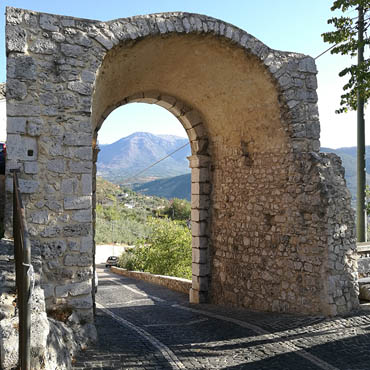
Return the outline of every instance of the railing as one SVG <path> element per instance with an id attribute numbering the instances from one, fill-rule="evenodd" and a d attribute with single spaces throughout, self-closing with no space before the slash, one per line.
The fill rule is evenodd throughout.
<path id="1" fill-rule="evenodd" d="M 33 270 L 31 263 L 31 247 L 26 224 L 25 213 L 22 202 L 17 173 L 20 170 L 13 170 L 13 225 L 14 247 L 16 274 L 17 302 L 19 321 L 19 369 L 24 370 L 30 370 L 30 349 L 31 327 L 31 296 L 32 290 L 31 285 L 31 281 Z"/>

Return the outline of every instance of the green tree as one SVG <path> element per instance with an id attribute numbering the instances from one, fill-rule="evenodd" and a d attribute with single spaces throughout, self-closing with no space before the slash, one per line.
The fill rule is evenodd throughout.
<path id="1" fill-rule="evenodd" d="M 188 220 L 190 219 L 191 211 L 191 206 L 190 204 L 187 200 L 175 198 L 171 200 L 169 205 L 164 209 L 163 213 L 173 220 Z"/>
<path id="2" fill-rule="evenodd" d="M 136 247 L 128 252 L 124 253 L 120 258 L 120 266 L 132 270 L 144 271 L 156 274 L 180 277 L 191 279 L 192 272 L 191 267 L 192 258 L 191 235 L 190 230 L 177 221 L 172 221 L 169 219 L 153 219 L 148 222 L 151 229 L 149 236 Z"/>
<path id="3" fill-rule="evenodd" d="M 325 42 L 333 43 L 332 54 L 348 55 L 352 57 L 357 56 L 357 63 L 343 69 L 339 74 L 341 77 L 347 76 L 348 80 L 343 89 L 344 93 L 341 96 L 340 107 L 335 113 L 347 112 L 349 110 L 357 110 L 357 193 L 356 216 L 356 227 L 357 239 L 360 243 L 366 241 L 366 220 L 365 189 L 366 183 L 365 154 L 365 133 L 364 106 L 367 102 L 370 96 L 370 62 L 369 58 L 364 58 L 364 48 L 369 46 L 370 42 L 367 32 L 370 22 L 369 12 L 370 4 L 370 0 L 335 0 L 331 9 L 333 11 L 340 10 L 344 13 L 347 11 L 347 16 L 334 17 L 328 20 L 328 23 L 334 25 L 337 30 L 322 34 Z M 354 15 L 352 11 L 358 9 L 358 17 L 350 17 L 349 15 Z"/>
<path id="4" fill-rule="evenodd" d="M 370 23 L 370 0 L 335 0 L 331 9 L 333 11 L 340 10 L 348 15 L 335 17 L 328 20 L 328 24 L 332 24 L 336 28 L 334 31 L 322 33 L 323 41 L 334 45 L 330 52 L 333 54 L 348 55 L 354 58 L 358 53 L 359 47 L 368 47 L 370 44 L 370 39 L 367 34 Z M 340 107 L 335 113 L 342 113 L 351 110 L 357 110 L 358 104 L 358 92 L 366 104 L 370 97 L 370 59 L 367 58 L 357 64 L 353 64 L 343 69 L 338 75 L 342 77 L 346 76 L 349 78 L 347 83 L 343 86 L 344 94 L 341 95 Z M 355 16 L 352 10 L 357 10 L 360 5 L 363 10 L 363 28 L 365 36 L 363 40 L 359 40 L 358 33 L 360 24 L 359 17 Z"/>

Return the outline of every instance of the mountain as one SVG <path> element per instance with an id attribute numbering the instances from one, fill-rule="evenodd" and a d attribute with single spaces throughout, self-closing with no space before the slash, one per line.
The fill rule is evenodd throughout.
<path id="1" fill-rule="evenodd" d="M 188 139 L 171 135 L 155 135 L 143 132 L 137 132 L 110 144 L 100 146 L 100 152 L 98 156 L 97 170 L 97 174 L 111 181 L 118 183 L 122 183 L 143 182 L 156 179 L 180 175 L 190 172 L 188 161 L 186 157 L 190 155 L 190 147 Z M 162 158 L 184 145 L 186 146 L 166 159 L 134 178 L 132 177 Z"/>
<path id="2" fill-rule="evenodd" d="M 191 178 L 190 174 L 148 182 L 144 184 L 134 184 L 133 189 L 138 192 L 149 195 L 156 195 L 170 199 L 174 197 L 186 199 L 190 200 L 191 187 Z M 356 163 L 357 147 L 349 147 L 334 149 L 322 147 L 320 152 L 329 153 L 334 153 L 341 157 L 343 165 L 345 169 L 345 176 L 347 185 L 352 195 L 353 203 L 356 199 L 357 173 Z M 367 183 L 370 184 L 370 145 L 366 151 L 367 155 L 366 156 Z"/>
<path id="3" fill-rule="evenodd" d="M 133 189 L 134 191 L 142 194 L 163 197 L 169 199 L 175 198 L 186 199 L 190 201 L 191 195 L 191 173 L 169 178 L 161 179 L 141 184 L 133 184 Z"/>
<path id="4" fill-rule="evenodd" d="M 137 132 L 111 144 L 101 145 L 97 163 L 98 175 L 116 183 L 125 184 L 133 184 L 134 190 L 148 195 L 155 195 L 168 198 L 176 197 L 190 200 L 190 171 L 186 157 L 190 155 L 190 144 L 141 174 L 134 176 L 144 169 L 150 166 L 182 146 L 188 143 L 188 139 L 171 135 L 155 135 L 143 132 Z M 344 168 L 347 185 L 352 195 L 352 200 L 356 201 L 356 183 L 357 179 L 356 158 L 357 147 L 347 147 L 335 149 L 322 147 L 320 152 L 334 153 L 341 157 Z M 370 185 L 370 145 L 366 149 L 366 169 L 368 173 L 366 182 Z"/>
<path id="5" fill-rule="evenodd" d="M 352 195 L 352 199 L 354 203 L 356 200 L 357 176 L 357 147 L 346 147 L 335 149 L 328 148 L 322 147 L 320 152 L 329 153 L 334 153 L 341 157 L 343 166 L 345 169 L 345 176 L 347 185 Z M 366 164 L 366 183 L 370 185 L 370 146 L 366 146 L 365 154 Z"/>

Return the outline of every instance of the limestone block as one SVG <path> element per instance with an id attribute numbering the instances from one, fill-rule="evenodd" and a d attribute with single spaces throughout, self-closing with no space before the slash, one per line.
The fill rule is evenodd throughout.
<path id="1" fill-rule="evenodd" d="M 13 78 L 22 80 L 36 80 L 37 75 L 36 70 L 36 62 L 32 57 L 23 55 L 18 55 L 7 58 L 7 78 Z"/>
<path id="2" fill-rule="evenodd" d="M 76 224 L 69 224 L 63 227 L 63 232 L 64 236 L 69 237 L 86 236 L 90 234 L 91 232 L 91 227 L 92 229 L 91 223 L 80 223 Z"/>
<path id="3" fill-rule="evenodd" d="M 42 243 L 40 248 L 42 257 L 46 259 L 54 259 L 57 257 L 63 256 L 66 250 L 66 244 L 65 240 L 61 239 L 57 239 L 57 240 L 50 241 L 45 243 Z"/>
<path id="4" fill-rule="evenodd" d="M 191 200 L 191 208 L 194 209 L 208 209 L 210 204 L 210 198 L 206 195 L 198 195 L 194 194 L 196 195 L 192 195 Z"/>
<path id="5" fill-rule="evenodd" d="M 192 168 L 191 175 L 191 177 L 192 183 L 207 182 L 210 180 L 209 172 L 208 168 Z"/>
<path id="6" fill-rule="evenodd" d="M 74 221 L 79 222 L 85 223 L 86 222 L 91 222 L 92 220 L 92 212 L 89 208 L 89 210 L 80 210 L 72 213 L 71 219 Z"/>
<path id="7" fill-rule="evenodd" d="M 142 102 L 148 103 L 149 104 L 153 104 L 157 102 L 160 98 L 160 93 L 157 91 L 151 91 L 149 92 L 145 92 L 143 98 Z"/>
<path id="8" fill-rule="evenodd" d="M 52 41 L 47 39 L 45 40 L 41 39 L 37 39 L 30 47 L 30 49 L 33 53 L 40 54 L 53 54 L 57 51 L 57 47 L 56 43 Z"/>
<path id="9" fill-rule="evenodd" d="M 191 29 L 191 26 L 188 18 L 186 17 L 184 17 L 183 20 L 183 26 L 186 33 L 189 33 Z"/>
<path id="10" fill-rule="evenodd" d="M 86 293 L 90 293 L 91 294 L 86 295 L 82 297 L 69 297 L 68 300 L 68 304 L 75 308 L 80 309 L 88 309 L 92 308 L 93 304 L 91 293 L 91 286 L 90 284 L 90 290 Z"/>
<path id="11" fill-rule="evenodd" d="M 22 193 L 29 194 L 36 193 L 38 190 L 39 186 L 39 182 L 34 180 L 29 180 L 19 179 L 19 188 L 21 192 Z"/>
<path id="12" fill-rule="evenodd" d="M 68 108 L 76 106 L 77 102 L 77 100 L 74 94 L 66 92 L 67 93 L 56 94 L 57 100 L 58 98 L 59 107 L 62 108 Z"/>
<path id="13" fill-rule="evenodd" d="M 68 147 L 66 156 L 70 157 L 71 158 L 76 158 L 82 160 L 90 160 L 91 162 L 92 156 L 92 149 L 91 144 L 90 146 L 82 147 Z"/>
<path id="14" fill-rule="evenodd" d="M 199 264 L 204 264 L 208 262 L 208 250 L 206 249 L 192 248 L 192 262 L 195 262 Z"/>
<path id="15" fill-rule="evenodd" d="M 192 182 L 191 187 L 191 194 L 194 195 L 209 195 L 210 191 L 211 188 L 210 183 L 196 183 Z"/>
<path id="16" fill-rule="evenodd" d="M 197 111 L 193 110 L 192 110 L 188 112 L 183 116 L 181 116 L 180 120 L 186 130 L 188 130 L 201 123 L 202 123 L 202 119 L 200 115 Z"/>
<path id="17" fill-rule="evenodd" d="M 64 208 L 67 210 L 89 209 L 91 208 L 91 196 L 69 196 L 64 199 Z"/>
<path id="18" fill-rule="evenodd" d="M 195 304 L 207 303 L 207 296 L 206 292 L 200 291 L 194 290 L 196 289 L 191 288 L 189 292 L 189 302 Z"/>
<path id="19" fill-rule="evenodd" d="M 208 232 L 207 222 L 206 221 L 202 221 L 198 222 L 192 221 L 191 224 L 192 236 L 196 236 L 198 237 L 203 236 L 207 236 Z"/>
<path id="20" fill-rule="evenodd" d="M 67 179 L 63 179 L 61 185 L 61 189 L 62 193 L 67 195 L 74 194 L 77 192 L 78 186 L 78 179 L 74 178 L 69 178 Z M 87 194 L 82 194 L 85 195 L 89 195 Z"/>
<path id="21" fill-rule="evenodd" d="M 48 220 L 48 212 L 46 211 L 39 211 L 31 213 L 31 221 L 32 223 L 41 224 L 47 224 Z"/>
<path id="22" fill-rule="evenodd" d="M 39 99 L 40 103 L 44 105 L 52 105 L 56 104 L 56 99 L 55 94 L 54 94 L 50 92 L 45 92 L 47 93 L 40 94 Z"/>
<path id="23" fill-rule="evenodd" d="M 208 277 L 199 276 L 193 275 L 192 278 L 192 288 L 197 291 L 202 291 L 207 292 L 208 290 Z"/>
<path id="24" fill-rule="evenodd" d="M 155 103 L 160 106 L 161 106 L 166 109 L 169 110 L 176 104 L 176 100 L 175 98 L 170 96 L 163 95 L 159 98 L 161 99 Z"/>
<path id="25" fill-rule="evenodd" d="M 76 252 L 80 251 L 80 245 L 81 243 L 79 241 L 75 240 L 69 240 L 67 244 L 68 250 L 70 251 L 74 251 Z"/>
<path id="26" fill-rule="evenodd" d="M 163 34 L 167 33 L 167 29 L 165 19 L 158 17 L 157 16 L 156 21 L 157 25 L 160 33 Z"/>
<path id="27" fill-rule="evenodd" d="M 93 239 L 91 235 L 89 235 L 89 236 L 81 238 L 81 243 L 80 252 L 82 253 L 86 253 L 90 255 L 92 255 L 93 247 Z"/>
<path id="28" fill-rule="evenodd" d="M 192 262 L 192 274 L 198 276 L 207 276 L 209 272 L 208 264 L 204 263 L 198 263 Z"/>
<path id="29" fill-rule="evenodd" d="M 90 84 L 95 82 L 96 76 L 94 72 L 87 70 L 83 70 L 81 73 L 81 80 L 86 83 L 90 83 Z"/>
<path id="30" fill-rule="evenodd" d="M 22 104 L 12 103 L 9 101 L 7 101 L 7 115 L 10 116 L 23 116 L 27 117 L 31 116 L 36 117 L 40 116 L 41 112 L 40 106 L 36 105 L 26 104 Z"/>
<path id="31" fill-rule="evenodd" d="M 65 173 L 66 169 L 66 164 L 64 159 L 60 158 L 56 159 L 53 159 L 48 161 L 47 164 L 47 169 L 52 172 L 61 173 Z"/>
<path id="32" fill-rule="evenodd" d="M 191 110 L 191 108 L 187 107 L 185 104 L 180 101 L 177 101 L 175 105 L 168 109 L 168 110 L 178 118 L 183 115 L 187 112 Z"/>
<path id="33" fill-rule="evenodd" d="M 112 41 L 108 38 L 101 34 L 99 34 L 94 37 L 96 41 L 100 43 L 105 49 L 110 50 L 114 45 Z"/>
<path id="34" fill-rule="evenodd" d="M 191 143 L 192 153 L 199 154 L 205 154 L 207 153 L 208 145 L 208 139 L 198 139 L 200 140 L 191 141 Z"/>
<path id="35" fill-rule="evenodd" d="M 60 42 L 64 42 L 65 40 L 66 39 L 64 35 L 58 32 L 52 32 L 51 36 L 53 40 L 59 43 Z"/>
<path id="36" fill-rule="evenodd" d="M 24 28 L 18 25 L 8 25 L 6 29 L 6 44 L 7 52 L 26 52 L 27 48 L 26 44 L 26 40 L 27 34 Z"/>
<path id="37" fill-rule="evenodd" d="M 90 174 L 82 174 L 81 178 L 82 194 L 83 195 L 91 195 L 92 193 L 92 175 Z"/>
<path id="38" fill-rule="evenodd" d="M 194 209 L 192 210 L 191 211 L 191 221 L 199 222 L 200 221 L 204 221 L 208 219 L 208 214 L 209 216 L 208 210 L 202 210 Z"/>
<path id="39" fill-rule="evenodd" d="M 82 82 L 78 81 L 73 81 L 68 83 L 68 89 L 72 91 L 77 92 L 82 95 L 86 95 L 90 96 L 92 92 L 92 85 L 89 83 Z"/>
<path id="40" fill-rule="evenodd" d="M 66 56 L 70 57 L 77 58 L 83 55 L 84 51 L 83 47 L 82 47 L 78 45 L 72 45 L 64 43 L 62 43 L 61 46 L 61 52 Z"/>
<path id="41" fill-rule="evenodd" d="M 92 144 L 92 138 L 91 134 L 84 133 L 80 134 L 73 133 L 69 133 L 64 135 L 63 143 L 66 145 L 73 146 L 88 146 Z"/>
<path id="42" fill-rule="evenodd" d="M 70 254 L 65 257 L 64 262 L 65 266 L 78 266 L 82 267 L 86 266 L 87 267 L 92 265 L 92 257 L 86 256 L 87 255 Z"/>
<path id="43" fill-rule="evenodd" d="M 202 155 L 198 154 L 200 155 L 193 155 L 186 158 L 189 160 L 189 167 L 192 168 L 207 168 L 209 165 L 210 161 L 210 157 L 207 155 Z"/>
<path id="44" fill-rule="evenodd" d="M 73 296 L 77 296 L 90 293 L 92 288 L 91 287 L 91 282 L 89 281 L 85 281 L 83 282 L 82 282 L 67 284 L 59 286 L 56 286 L 55 291 L 55 296 L 61 298 L 68 297 L 69 295 Z"/>
<path id="45" fill-rule="evenodd" d="M 40 16 L 40 27 L 45 30 L 50 31 L 59 31 L 58 23 L 58 18 L 55 16 L 47 14 L 41 13 Z"/>
<path id="46" fill-rule="evenodd" d="M 7 133 L 10 134 L 16 134 L 25 133 L 26 131 L 26 118 L 22 117 L 9 117 L 7 121 Z"/>
<path id="47" fill-rule="evenodd" d="M 299 61 L 298 68 L 299 71 L 302 72 L 308 72 L 316 74 L 317 72 L 316 65 L 314 59 L 310 57 L 305 57 Z"/>
<path id="48" fill-rule="evenodd" d="M 27 120 L 27 131 L 28 135 L 33 136 L 40 136 L 42 132 L 43 128 L 43 120 L 40 118 L 33 118 Z"/>
<path id="49" fill-rule="evenodd" d="M 15 79 L 9 79 L 7 80 L 6 89 L 6 94 L 8 99 L 10 99 L 23 100 L 27 95 L 27 87 L 26 83 L 20 81 Z"/>
<path id="50" fill-rule="evenodd" d="M 81 173 L 88 174 L 92 173 L 92 162 L 90 161 L 76 161 L 70 160 L 69 163 L 69 168 L 72 173 L 83 174 Z"/>
<path id="51" fill-rule="evenodd" d="M 204 248 L 208 248 L 208 238 L 206 237 L 193 237 L 192 240 L 192 248 L 196 248 L 200 249 Z"/>
<path id="52" fill-rule="evenodd" d="M 41 287 L 42 291 L 43 289 L 45 299 L 51 298 L 55 296 L 55 289 L 54 285 L 50 284 L 45 284 L 41 285 Z"/>

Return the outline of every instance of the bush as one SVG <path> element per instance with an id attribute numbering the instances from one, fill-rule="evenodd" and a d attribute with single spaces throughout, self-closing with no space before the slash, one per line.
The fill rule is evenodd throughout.
<path id="1" fill-rule="evenodd" d="M 170 203 L 163 211 L 164 215 L 166 215 L 173 220 L 188 220 L 190 219 L 191 211 L 191 207 L 190 203 L 186 200 L 182 199 L 174 198 Z"/>
<path id="2" fill-rule="evenodd" d="M 167 219 L 151 219 L 148 224 L 151 230 L 148 237 L 140 242 L 138 246 L 121 256 L 119 265 L 130 270 L 136 270 L 149 272 L 155 274 L 173 276 L 191 279 L 192 273 L 191 265 L 192 259 L 191 236 L 190 230 L 178 222 Z"/>

